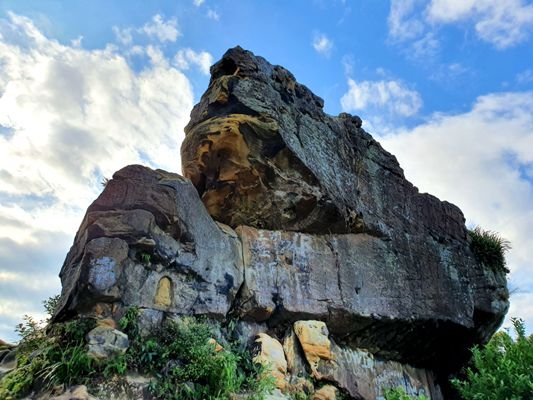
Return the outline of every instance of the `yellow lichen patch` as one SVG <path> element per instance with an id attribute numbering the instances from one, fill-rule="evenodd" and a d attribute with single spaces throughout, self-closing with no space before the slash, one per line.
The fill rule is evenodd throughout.
<path id="1" fill-rule="evenodd" d="M 330 361 L 334 359 L 331 349 L 331 343 L 328 337 L 328 332 L 326 324 L 321 321 L 308 320 L 310 321 L 298 321 L 294 323 L 294 331 L 301 345 L 306 358 L 311 368 L 312 373 L 315 378 L 320 379 L 323 375 L 319 372 L 319 368 L 322 361 Z"/>
<path id="2" fill-rule="evenodd" d="M 167 277 L 162 277 L 159 282 L 154 300 L 154 304 L 160 306 L 167 307 L 171 306 L 172 302 L 172 281 Z"/>
<path id="3" fill-rule="evenodd" d="M 283 390 L 287 387 L 286 372 L 287 374 L 287 363 L 285 357 L 283 348 L 280 342 L 276 339 L 264 333 L 260 333 L 255 341 L 260 345 L 260 351 L 254 359 L 254 362 L 267 366 L 269 368 L 269 372 L 274 378 L 276 383 L 276 387 Z"/>
<path id="4" fill-rule="evenodd" d="M 311 399 L 314 400 L 336 400 L 337 388 L 331 385 L 325 385 L 319 389 L 312 395 Z"/>

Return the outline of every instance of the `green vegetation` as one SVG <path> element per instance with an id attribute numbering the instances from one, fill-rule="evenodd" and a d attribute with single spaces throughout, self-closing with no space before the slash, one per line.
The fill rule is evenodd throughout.
<path id="1" fill-rule="evenodd" d="M 238 350 L 229 343 L 228 348 L 217 351 L 215 343 L 211 340 L 213 333 L 207 324 L 192 318 L 184 318 L 179 321 L 168 321 L 158 330 L 151 335 L 140 340 L 135 340 L 138 336 L 138 327 L 136 323 L 136 308 L 131 308 L 120 322 L 121 328 L 133 339 L 126 355 L 128 367 L 153 377 L 149 389 L 154 396 L 161 399 L 229 399 L 231 394 L 245 392 L 260 398 L 274 387 L 272 380 L 265 377 L 263 368 L 253 362 L 250 354 Z"/>
<path id="2" fill-rule="evenodd" d="M 129 335 L 130 345 L 127 352 L 102 361 L 92 359 L 87 355 L 86 334 L 96 326 L 96 320 L 88 318 L 44 326 L 26 315 L 25 322 L 16 327 L 21 339 L 17 352 L 18 367 L 0 379 L 0 398 L 8 400 L 26 396 L 33 390 L 51 388 L 57 385 L 87 384 L 89 388 L 113 377 L 119 377 L 133 370 L 153 377 L 148 388 L 157 399 L 229 399 L 232 394 L 245 392 L 253 399 L 259 399 L 273 388 L 273 382 L 262 366 L 253 362 L 250 354 L 239 350 L 230 344 L 217 351 L 210 326 L 193 318 L 184 318 L 178 322 L 169 321 L 148 337 L 141 338 L 138 325 L 138 310 L 131 307 L 120 321 L 120 328 Z M 46 311 L 53 312 L 58 299 L 51 298 L 45 304 Z"/>
<path id="3" fill-rule="evenodd" d="M 423 400 L 429 400 L 427 396 L 422 395 L 413 397 L 407 394 L 404 389 L 399 387 L 394 389 L 389 389 L 385 391 L 384 396 L 385 400 L 410 400 L 414 399 Z"/>
<path id="4" fill-rule="evenodd" d="M 146 252 L 142 252 L 141 254 L 140 252 L 140 259 L 143 264 L 149 265 L 151 262 L 151 258 L 152 258 L 151 254 L 150 254 Z"/>
<path id="5" fill-rule="evenodd" d="M 495 271 L 503 271 L 507 273 L 511 272 L 506 268 L 505 254 L 511 247 L 510 242 L 500 236 L 496 233 L 491 231 L 481 229 L 480 227 L 475 227 L 473 230 L 469 230 L 469 235 L 471 239 L 470 247 L 479 262 L 491 268 Z"/>
<path id="6" fill-rule="evenodd" d="M 451 382 L 457 388 L 464 400 L 513 400 L 530 399 L 533 394 L 533 335 L 526 336 L 524 322 L 520 319 L 512 319 L 517 339 L 513 339 L 509 333 L 501 331 L 496 333 L 490 341 L 484 348 L 476 347 L 472 350 L 473 355 L 472 366 L 466 369 L 466 378 L 462 380 L 456 379 Z"/>
<path id="7" fill-rule="evenodd" d="M 95 325 L 95 321 L 91 319 L 80 319 L 50 326 L 48 330 L 30 317 L 26 316 L 23 323 L 18 326 L 17 330 L 22 338 L 17 349 L 17 368 L 4 376 L 0 382 L 0 399 L 12 399 L 21 397 L 27 394 L 36 386 L 46 388 L 61 384 L 86 383 L 91 376 L 101 371 L 104 367 L 88 357 L 85 348 L 85 336 Z"/>

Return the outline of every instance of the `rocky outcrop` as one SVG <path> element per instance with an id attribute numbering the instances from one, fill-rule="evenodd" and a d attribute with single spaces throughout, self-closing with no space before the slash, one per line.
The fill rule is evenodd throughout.
<path id="1" fill-rule="evenodd" d="M 139 308 L 141 335 L 157 328 L 165 318 L 187 315 L 205 316 L 223 322 L 236 321 L 238 338 L 244 347 L 256 342 L 258 362 L 271 365 L 277 387 L 285 393 L 303 392 L 315 399 L 331 399 L 341 393 L 356 399 L 378 399 L 385 389 L 401 386 L 410 394 L 427 394 L 433 399 L 442 399 L 439 383 L 466 360 L 471 345 L 485 342 L 500 324 L 508 307 L 505 275 L 480 266 L 470 250 L 463 215 L 457 207 L 418 190 L 406 180 L 397 161 L 361 128 L 361 119 L 344 113 L 334 117 L 324 114 L 322 100 L 296 81 L 290 72 L 240 48 L 230 49 L 212 69 L 210 86 L 192 112 L 182 149 L 183 176 L 139 166 L 128 166 L 117 172 L 88 210 L 60 273 L 64 291 L 54 321 L 66 320 L 78 314 L 116 322 L 131 305 Z M 108 336 L 99 344 L 116 343 L 115 325 L 97 328 Z"/>
<path id="2" fill-rule="evenodd" d="M 388 357 L 447 370 L 456 368 L 468 354 L 449 357 L 484 339 L 500 324 L 508 306 L 505 276 L 486 270 L 475 261 L 470 250 L 463 215 L 457 207 L 427 194 L 422 194 L 406 179 L 395 157 L 388 153 L 362 128 L 360 118 L 343 113 L 334 118 L 323 113 L 323 101 L 296 80 L 290 72 L 238 47 L 228 51 L 212 68 L 209 88 L 192 111 L 181 153 L 184 175 L 192 180 L 211 216 L 237 229 L 243 242 L 245 262 L 245 283 L 241 307 L 243 317 L 255 320 L 292 321 L 307 316 L 327 320 L 332 332 L 352 344 L 365 347 Z"/>
<path id="3" fill-rule="evenodd" d="M 100 196 L 89 208 L 60 273 L 63 289 L 55 319 L 60 320 L 79 313 L 118 318 L 123 309 L 129 306 L 137 306 L 144 310 L 141 317 L 147 325 L 160 323 L 163 312 L 202 315 L 223 319 L 227 314 L 243 279 L 240 240 L 229 229 L 218 224 L 208 215 L 191 183 L 178 175 L 139 166 L 131 166 L 118 171 Z"/>

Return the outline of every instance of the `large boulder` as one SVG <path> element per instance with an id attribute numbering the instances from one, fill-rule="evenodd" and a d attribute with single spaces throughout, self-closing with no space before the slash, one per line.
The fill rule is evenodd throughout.
<path id="1" fill-rule="evenodd" d="M 361 128 L 361 119 L 344 113 L 334 117 L 323 113 L 323 101 L 295 80 L 290 72 L 238 47 L 228 51 L 211 70 L 210 86 L 192 112 L 181 152 L 184 176 L 135 165 L 117 171 L 93 204 L 89 207 L 61 270 L 62 295 L 53 321 L 67 320 L 77 315 L 93 316 L 105 322 L 88 336 L 94 356 L 106 357 L 128 346 L 115 324 L 129 307 L 137 307 L 141 336 L 159 327 L 165 319 L 194 314 L 225 322 L 216 337 L 225 347 L 224 336 L 232 325 L 242 348 L 258 339 L 259 352 L 255 360 L 271 366 L 280 391 L 275 398 L 286 398 L 290 393 L 303 392 L 320 400 L 344 394 L 357 399 L 379 399 L 387 388 L 402 386 L 409 394 L 428 394 L 433 399 L 442 399 L 439 385 L 468 358 L 471 345 L 486 342 L 500 325 L 509 305 L 504 272 L 493 271 L 477 261 L 471 250 L 463 215 L 456 206 L 420 192 L 406 180 L 397 161 Z M 325 383 L 335 385 L 317 391 Z"/>
<path id="2" fill-rule="evenodd" d="M 298 82 L 290 72 L 240 47 L 231 49 L 212 67 L 209 87 L 193 110 L 181 150 L 183 174 L 194 184 L 210 214 L 216 219 L 236 228 L 243 242 L 245 279 L 240 308 L 242 317 L 254 320 L 268 320 L 272 324 L 304 318 L 327 319 L 332 333 L 355 345 L 364 346 L 389 357 L 446 370 L 455 369 L 464 361 L 472 344 L 486 341 L 501 323 L 508 308 L 508 294 L 504 272 L 496 273 L 477 262 L 470 249 L 464 216 L 458 207 L 428 194 L 422 194 L 406 179 L 395 157 L 383 149 L 361 126 L 361 118 L 344 113 L 334 117 L 324 113 L 322 100 Z"/>
<path id="3" fill-rule="evenodd" d="M 117 316 L 125 307 L 138 306 L 146 326 L 162 319 L 154 314 L 158 311 L 171 313 L 205 315 L 220 319 L 226 317 L 243 279 L 240 242 L 229 228 L 216 223 L 207 213 L 191 183 L 178 175 L 134 165 L 119 170 L 107 184 L 102 193 L 88 209 L 60 273 L 63 289 L 60 303 L 54 320 L 64 319 L 75 314 L 95 314 L 99 317 Z"/>

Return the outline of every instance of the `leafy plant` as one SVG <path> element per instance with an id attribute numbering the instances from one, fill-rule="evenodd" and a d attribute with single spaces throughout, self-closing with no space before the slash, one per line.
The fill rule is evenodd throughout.
<path id="1" fill-rule="evenodd" d="M 529 399 L 533 394 L 533 335 L 525 336 L 524 320 L 513 318 L 512 321 L 516 335 L 516 340 L 507 332 L 501 331 L 496 333 L 484 348 L 474 347 L 472 351 L 472 366 L 466 369 L 466 379 L 452 379 L 453 384 L 465 400 L 514 400 Z"/>
<path id="2" fill-rule="evenodd" d="M 213 337 L 213 332 L 207 324 L 192 318 L 184 318 L 179 321 L 168 321 L 157 331 L 147 337 L 141 339 L 138 335 L 139 330 L 134 320 L 139 310 L 135 310 L 127 312 L 120 322 L 120 326 L 132 340 L 126 355 L 128 367 L 136 369 L 140 372 L 154 376 L 149 386 L 149 390 L 155 398 L 168 399 L 228 399 L 232 394 L 245 391 L 250 393 L 251 398 L 259 398 L 273 387 L 273 382 L 267 379 L 261 379 L 264 371 L 261 367 L 253 363 L 250 354 L 228 345 L 226 349 L 216 351 L 215 346 L 209 339 Z"/>
<path id="3" fill-rule="evenodd" d="M 471 241 L 470 246 L 477 260 L 481 263 L 497 271 L 511 272 L 506 268 L 505 253 L 512 248 L 511 247 L 510 242 L 494 232 L 488 230 L 484 230 L 479 227 L 475 227 L 473 230 L 469 230 L 469 233 Z"/>
<path id="4" fill-rule="evenodd" d="M 140 259 L 143 264 L 147 264 L 147 265 L 151 263 L 151 258 L 152 258 L 151 254 L 150 254 L 146 252 L 142 252 L 141 254 L 140 252 Z"/>
<path id="5" fill-rule="evenodd" d="M 119 326 L 130 338 L 130 346 L 127 352 L 104 360 L 94 360 L 88 356 L 85 338 L 88 332 L 96 326 L 96 320 L 88 318 L 78 319 L 46 326 L 27 316 L 17 329 L 22 338 L 17 351 L 18 367 L 0 379 L 0 398 L 9 400 L 25 396 L 35 388 L 41 389 L 59 385 L 85 384 L 90 385 L 125 374 L 129 370 L 135 370 L 153 377 L 149 389 L 157 399 L 228 399 L 237 393 L 246 393 L 249 399 L 257 400 L 273 388 L 273 380 L 266 377 L 264 368 L 253 362 L 250 354 L 229 343 L 220 351 L 210 339 L 214 336 L 209 324 L 191 318 L 184 318 L 178 322 L 168 321 L 159 329 L 147 337 L 141 337 L 138 323 L 139 309 L 132 306 L 119 321 Z M 44 307 L 52 314 L 56 302 L 49 298 Z"/>
<path id="6" fill-rule="evenodd" d="M 59 324 L 55 324 L 47 328 L 30 317 L 24 316 L 25 321 L 16 328 L 22 338 L 17 349 L 17 368 L 6 375 L 0 381 L 0 398 L 12 399 L 21 397 L 29 393 L 34 386 L 45 387 L 61 384 L 86 383 L 91 376 L 96 372 L 93 360 L 88 357 L 85 347 L 85 336 L 95 325 L 95 321 L 91 319 L 79 319 Z"/>
<path id="7" fill-rule="evenodd" d="M 416 396 L 413 397 L 407 394 L 403 388 L 400 387 L 392 389 L 389 389 L 385 391 L 384 396 L 385 400 L 410 400 L 414 399 L 423 400 L 429 400 L 427 396 L 422 395 Z"/>
<path id="8" fill-rule="evenodd" d="M 58 295 L 52 296 L 42 302 L 45 310 L 49 317 L 52 317 L 57 309 L 61 296 L 59 293 Z"/>

